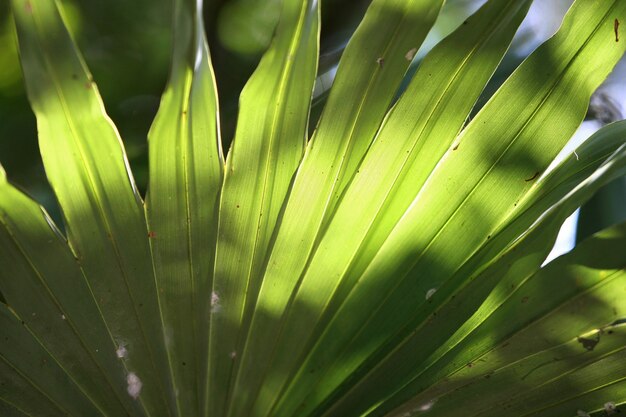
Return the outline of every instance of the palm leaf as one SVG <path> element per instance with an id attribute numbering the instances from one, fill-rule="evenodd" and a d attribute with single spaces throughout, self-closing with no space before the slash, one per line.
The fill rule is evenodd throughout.
<path id="1" fill-rule="evenodd" d="M 127 347 L 121 346 L 106 323 L 89 284 L 64 240 L 47 215 L 38 205 L 8 183 L 3 172 L 0 181 L 2 196 L 0 203 L 0 245 L 4 259 L 9 259 L 0 270 L 0 281 L 3 293 L 12 310 L 3 312 L 14 332 L 20 329 L 14 326 L 16 320 L 21 321 L 25 327 L 17 335 L 51 358 L 45 360 L 51 364 L 58 363 L 60 370 L 66 373 L 60 379 L 75 381 L 94 404 L 106 411 L 105 415 L 144 414 L 144 405 L 133 402 L 128 395 L 126 379 L 130 365 L 119 359 L 117 353 L 122 354 Z M 29 390 L 23 388 L 13 400 L 26 410 L 39 403 L 45 409 L 47 402 L 29 400 Z M 8 337 L 1 343 L 6 353 L 19 357 L 22 353 L 20 346 L 11 342 Z M 39 376 L 23 371 L 21 376 L 37 383 Z M 41 345 L 45 340 L 45 350 Z"/>
<path id="2" fill-rule="evenodd" d="M 295 382 L 312 407 L 322 401 L 349 378 L 358 378 L 357 368 L 366 369 L 365 360 L 375 363 L 378 349 L 391 349 L 405 337 L 417 323 L 429 317 L 428 292 L 442 286 L 471 255 L 515 215 L 519 203 L 531 189 L 536 176 L 545 169 L 582 120 L 589 97 L 608 71 L 594 82 L 588 77 L 577 80 L 576 65 L 586 65 L 586 54 L 597 53 L 597 60 L 617 61 L 623 52 L 617 46 L 614 55 L 598 46 L 605 39 L 594 26 L 607 24 L 605 14 L 612 8 L 596 9 L 583 2 L 573 6 L 561 32 L 535 52 L 516 72 L 464 130 L 437 165 L 407 210 L 395 215 L 399 220 L 390 224 L 381 219 L 377 227 L 387 227 L 369 251 L 366 243 L 345 275 L 331 276 L 327 273 L 310 274 L 311 284 L 301 283 L 296 301 L 312 310 L 323 308 L 327 296 L 319 292 L 326 284 L 336 288 L 338 279 L 351 282 L 346 299 L 327 322 L 322 322 L 323 329 L 299 374 L 320 389 L 319 393 L 301 381 Z M 559 59 L 560 70 L 536 76 L 537 68 L 549 65 L 561 49 L 568 51 L 564 62 Z M 577 101 L 581 104 L 577 115 L 570 109 L 571 128 L 553 107 L 568 104 L 571 109 Z M 369 166 L 366 157 L 359 172 L 367 179 L 376 176 L 378 159 Z M 593 22 L 597 22 L 585 30 L 569 27 L 582 21 Z M 348 203 L 361 202 L 368 189 L 363 187 L 360 195 L 349 199 Z M 349 231 L 329 233 L 333 240 L 341 240 Z M 546 137 L 540 143 L 534 139 L 539 125 Z M 284 396 L 296 406 L 300 397 L 292 394 Z M 561 39 L 574 30 L 580 38 L 567 35 L 567 44 Z M 577 90 L 570 88 L 570 83 L 578 83 Z M 358 212 L 353 212 L 354 219 L 362 219 Z M 320 256 L 320 262 L 325 265 L 327 257 Z M 356 278 L 350 279 L 353 268 Z M 315 257 L 308 269 L 313 269 Z M 368 155 L 374 155 L 374 147 Z M 312 326 L 304 326 L 305 332 Z"/>
<path id="3" fill-rule="evenodd" d="M 177 394 L 176 406 L 178 415 L 197 415 L 205 406 L 206 391 L 207 347 L 210 306 L 206 301 L 211 289 L 217 226 L 217 204 L 223 176 L 223 159 L 219 138 L 217 96 L 202 20 L 202 9 L 194 2 L 175 1 L 173 64 L 169 83 L 163 96 L 160 108 L 149 135 L 150 161 L 150 182 L 145 206 L 165 331 L 165 339 L 172 370 L 173 388 Z"/>
<path id="4" fill-rule="evenodd" d="M 624 246 L 626 225 L 622 224 L 606 230 L 587 240 L 572 252 L 556 260 L 545 268 L 530 274 L 509 273 L 490 298 L 464 327 L 472 329 L 463 339 L 457 338 L 441 361 L 446 363 L 444 368 L 439 367 L 436 378 L 440 381 L 418 395 L 402 409 L 421 408 L 428 403 L 442 415 L 449 415 L 445 404 L 462 403 L 468 415 L 496 415 L 503 410 L 519 415 L 562 415 L 579 407 L 584 410 L 594 410 L 602 406 L 607 395 L 623 378 L 623 371 L 619 365 L 607 368 L 607 364 L 624 356 L 624 326 L 615 321 L 621 314 L 625 263 L 622 252 L 613 250 Z M 485 406 L 482 399 L 469 393 L 480 386 L 494 398 Z M 505 284 L 515 288 L 503 296 Z"/>
<path id="5" fill-rule="evenodd" d="M 226 401 L 231 397 L 230 388 L 235 382 L 230 378 L 242 340 L 258 291 L 264 261 L 277 218 L 294 172 L 302 155 L 306 138 L 308 114 L 317 64 L 319 10 L 315 1 L 288 1 L 283 2 L 282 17 L 272 44 L 242 92 L 237 130 L 228 157 L 220 204 L 220 214 L 216 254 L 215 277 L 213 284 L 213 312 L 211 316 L 209 362 L 209 393 L 210 415 L 225 414 Z M 237 399 L 234 406 L 244 403 L 243 399 Z"/>
<path id="6" fill-rule="evenodd" d="M 156 381 L 143 387 L 145 402 L 152 415 L 170 415 L 173 411 L 168 404 L 170 397 L 170 369 L 159 365 L 168 363 L 163 336 L 163 329 L 145 218 L 140 198 L 135 188 L 117 132 L 106 114 L 94 83 L 65 28 L 55 2 L 16 0 L 12 2 L 28 94 L 37 118 L 40 144 L 46 173 L 62 209 L 68 235 L 68 242 L 85 273 L 101 311 L 109 325 L 118 345 L 125 347 L 128 353 L 124 359 L 133 373 L 141 380 Z"/>
<path id="7" fill-rule="evenodd" d="M 285 314 L 283 330 L 289 337 L 282 341 L 265 339 L 276 344 L 276 363 L 271 366 L 289 377 L 294 362 L 298 362 L 300 349 L 307 349 L 306 344 L 313 345 L 320 334 L 311 332 L 315 325 L 323 329 L 363 271 L 361 264 L 370 243 L 375 246 L 390 230 L 380 230 L 396 222 L 410 204 L 430 168 L 425 161 L 432 154 L 433 167 L 462 126 L 469 111 L 482 90 L 481 79 L 486 83 L 506 49 L 527 8 L 528 3 L 491 3 L 476 18 L 493 25 L 486 25 L 485 32 L 477 32 L 470 28 L 475 22 L 470 22 L 437 48 L 413 79 L 413 83 L 391 112 L 341 201 L 320 242 L 315 254 L 309 259 L 307 268 L 298 284 L 297 294 Z M 276 281 L 286 282 L 290 270 L 276 271 L 269 267 L 264 282 L 270 289 Z M 470 78 L 477 84 L 460 96 L 454 86 Z M 446 59 L 450 69 L 437 72 L 436 79 L 432 79 L 436 69 Z M 406 120 L 423 108 L 429 108 L 409 125 Z M 429 86 L 422 94 L 416 94 L 426 81 Z M 463 40 L 466 49 L 458 48 L 459 40 Z M 308 387 L 303 383 L 298 388 L 308 392 Z M 275 391 L 281 387 L 267 387 L 268 392 Z M 276 298 L 271 292 L 267 297 L 274 302 Z M 398 137 L 406 138 L 406 142 L 393 139 Z M 295 394 L 291 393 L 284 398 L 295 398 Z M 283 220 L 286 224 L 290 220 L 286 215 Z M 374 172 L 385 173 L 375 177 Z M 424 101 L 415 102 L 418 96 Z M 420 160 L 419 155 L 429 155 Z M 444 114 L 452 115 L 448 117 L 439 117 Z"/>
<path id="8" fill-rule="evenodd" d="M 308 137 L 311 101 L 319 56 L 320 4 L 316 1 L 284 0 L 274 38 L 242 94 L 235 137 L 224 164 L 221 147 L 217 90 L 202 20 L 202 1 L 175 0 L 171 75 L 149 136 L 150 182 L 145 204 L 136 190 L 118 133 L 106 114 L 95 85 L 64 24 L 57 1 L 11 0 L 28 94 L 38 122 L 40 146 L 48 179 L 62 208 L 66 237 L 38 204 L 10 184 L 0 168 L 0 414 L 10 416 L 286 416 L 539 415 L 604 415 L 625 403 L 624 297 L 626 224 L 613 225 L 580 243 L 574 251 L 542 267 L 564 219 L 605 184 L 626 174 L 626 121 L 607 125 L 549 172 L 549 165 L 583 119 L 591 95 L 626 51 L 626 43 L 616 41 L 617 22 L 626 20 L 626 3 L 620 0 L 600 2 L 575 1 L 559 31 L 518 68 L 471 121 L 467 119 L 529 9 L 531 1 L 490 0 L 427 55 L 401 95 L 397 95 L 410 64 L 443 5 L 441 0 L 374 0 L 344 52 L 315 133 Z"/>

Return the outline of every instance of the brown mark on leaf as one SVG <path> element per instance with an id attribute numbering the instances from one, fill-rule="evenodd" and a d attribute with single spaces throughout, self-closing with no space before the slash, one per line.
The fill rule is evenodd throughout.
<path id="1" fill-rule="evenodd" d="M 72 74 L 72 78 L 73 80 L 77 80 L 78 79 L 78 75 L 76 74 Z"/>
<path id="2" fill-rule="evenodd" d="M 380 68 L 383 68 L 384 62 L 384 58 L 380 57 L 376 59 L 376 63 L 378 64 Z"/>
<path id="3" fill-rule="evenodd" d="M 406 57 L 407 61 L 412 61 L 414 58 L 418 50 L 417 48 L 411 48 L 405 55 L 405 59 Z"/>
<path id="4" fill-rule="evenodd" d="M 579 337 L 578 336 L 577 341 L 582 344 L 583 348 L 584 348 L 588 351 L 593 351 L 597 344 L 599 343 L 600 339 L 600 334 L 598 333 L 594 339 L 587 338 L 583 337 Z"/>
<path id="5" fill-rule="evenodd" d="M 94 80 L 92 75 L 91 74 L 87 74 L 87 78 L 88 80 L 86 84 L 85 82 L 85 88 L 90 89 L 94 84 Z"/>
<path id="6" fill-rule="evenodd" d="M 620 23 L 618 19 L 616 18 L 614 21 L 614 25 L 615 41 L 618 42 L 619 42 L 619 27 Z"/>
<path id="7" fill-rule="evenodd" d="M 25 11 L 28 13 L 32 13 L 32 5 L 30 1 L 28 0 L 27 0 L 24 5 Z"/>
<path id="8" fill-rule="evenodd" d="M 537 170 L 533 176 L 527 179 L 525 179 L 525 182 L 529 182 L 534 180 L 538 177 L 540 173 Z"/>
<path id="9" fill-rule="evenodd" d="M 156 236 L 156 232 L 152 231 L 149 231 L 148 233 L 148 237 L 153 239 L 156 238 L 157 234 Z"/>
<path id="10" fill-rule="evenodd" d="M 521 301 L 522 303 L 526 303 L 529 299 L 529 298 L 530 297 L 526 296 L 522 298 Z"/>
<path id="11" fill-rule="evenodd" d="M 459 143 L 458 143 L 451 149 L 454 151 L 456 151 L 459 147 Z"/>

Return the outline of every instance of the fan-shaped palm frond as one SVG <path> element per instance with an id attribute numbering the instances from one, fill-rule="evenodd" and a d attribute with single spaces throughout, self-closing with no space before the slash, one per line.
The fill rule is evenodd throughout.
<path id="1" fill-rule="evenodd" d="M 39 205 L 9 183 L 0 170 L 0 292 L 0 415 L 5 416 L 285 417 L 290 416 L 574 416 L 614 414 L 625 401 L 626 225 L 615 225 L 585 240 L 572 252 L 542 267 L 563 220 L 605 183 L 626 173 L 626 121 L 607 125 L 551 171 L 548 167 L 584 118 L 590 97 L 626 50 L 617 22 L 626 21 L 626 2 L 576 0 L 557 34 L 526 59 L 470 122 L 466 120 L 528 11 L 531 0 L 490 0 L 426 56 L 400 97 L 397 93 L 414 56 L 442 8 L 443 0 L 374 0 L 343 53 L 334 83 L 312 137 L 308 136 L 309 113 L 319 54 L 320 6 L 317 0 L 285 0 L 272 42 L 241 95 L 236 135 L 225 159 L 221 148 L 217 88 L 203 26 L 201 1 L 176 0 L 174 10 L 174 47 L 170 79 L 149 136 L 150 180 L 145 202 L 136 190 L 118 133 L 106 114 L 94 82 L 63 23 L 57 1 L 11 0 L 28 95 L 37 118 L 40 146 L 47 175 L 62 209 L 66 234 L 61 233 Z"/>

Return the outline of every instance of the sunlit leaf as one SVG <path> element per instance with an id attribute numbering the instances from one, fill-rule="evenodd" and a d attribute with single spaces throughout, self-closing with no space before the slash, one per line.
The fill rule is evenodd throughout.
<path id="1" fill-rule="evenodd" d="M 320 101 L 324 111 L 311 113 L 313 95 L 327 70 L 319 55 L 322 8 L 339 3 L 289 0 L 258 5 L 242 0 L 224 6 L 221 23 L 240 19 L 237 9 L 264 29 L 255 51 L 268 48 L 241 95 L 235 136 L 224 162 L 218 100 L 223 73 L 213 74 L 201 0 L 174 0 L 171 74 L 149 135 L 150 177 L 145 204 L 136 188 L 121 141 L 69 31 L 58 0 L 11 0 L 26 88 L 37 121 L 40 147 L 47 177 L 61 208 L 65 227 L 60 230 L 38 203 L 16 188 L 0 166 L 0 410 L 2 416 L 204 417 L 497 416 L 602 416 L 616 414 L 626 403 L 625 223 L 612 226 L 580 242 L 573 251 L 544 265 L 564 220 L 605 185 L 626 175 L 626 120 L 603 127 L 557 165 L 552 162 L 584 119 L 591 95 L 626 52 L 620 28 L 626 18 L 626 2 L 576 0 L 558 32 L 520 65 L 484 106 L 477 105 L 531 6 L 532 0 L 490 0 L 422 58 L 414 74 L 406 72 L 440 12 L 443 0 L 373 0 L 342 54 L 332 88 Z M 220 32 L 236 45 L 252 33 L 225 34 L 238 28 L 231 24 Z M 276 6 L 266 21 L 255 13 Z"/>
<path id="2" fill-rule="evenodd" d="M 169 83 L 163 96 L 160 108 L 149 135 L 150 161 L 150 178 L 146 206 L 146 212 L 159 292 L 169 358 L 173 376 L 173 385 L 179 415 L 198 415 L 205 406 L 208 334 L 214 251 L 217 229 L 217 204 L 223 176 L 223 162 L 218 127 L 217 93 L 202 21 L 202 8 L 194 1 L 175 1 L 175 14 L 173 64 Z"/>
<path id="3" fill-rule="evenodd" d="M 170 370 L 160 365 L 168 362 L 165 351 L 164 334 L 142 202 L 134 186 L 119 136 L 105 112 L 94 82 L 63 24 L 55 1 L 12 0 L 18 34 L 20 51 L 28 94 L 37 119 L 39 139 L 46 173 L 63 211 L 70 246 L 81 265 L 117 344 L 127 346 L 127 367 L 141 380 L 154 381 L 143 385 L 141 395 L 151 415 L 169 415 Z"/>

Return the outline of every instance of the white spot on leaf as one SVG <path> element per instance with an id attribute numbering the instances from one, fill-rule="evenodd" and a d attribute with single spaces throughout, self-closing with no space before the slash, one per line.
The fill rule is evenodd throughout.
<path id="1" fill-rule="evenodd" d="M 140 379 L 134 372 L 130 372 L 127 376 L 127 385 L 128 383 L 127 390 L 128 393 L 133 399 L 137 399 L 139 396 L 143 385 Z"/>
<path id="2" fill-rule="evenodd" d="M 580 417 L 590 417 L 589 413 L 588 413 L 585 411 L 581 410 L 577 410 L 577 416 Z"/>
<path id="3" fill-rule="evenodd" d="M 425 412 L 430 410 L 434 405 L 436 401 L 436 399 L 433 399 L 417 407 L 412 410 L 412 414 L 414 413 Z"/>
<path id="4" fill-rule="evenodd" d="M 428 290 L 426 294 L 425 299 L 428 300 L 436 293 L 437 289 L 436 288 L 432 288 Z"/>
<path id="5" fill-rule="evenodd" d="M 230 356 L 230 358 L 234 360 L 236 358 L 237 354 L 237 352 L 236 351 L 232 351 L 229 356 Z"/>
<path id="6" fill-rule="evenodd" d="M 126 358 L 128 354 L 128 350 L 126 348 L 123 344 L 120 344 L 116 352 L 117 357 L 121 359 Z"/>
<path id="7" fill-rule="evenodd" d="M 218 294 L 214 291 L 211 295 L 211 312 L 218 312 L 220 309 L 220 298 Z"/>
<path id="8" fill-rule="evenodd" d="M 412 61 L 414 58 L 418 50 L 417 48 L 412 48 L 405 54 L 405 58 L 409 61 Z"/>
<path id="9" fill-rule="evenodd" d="M 617 408 L 614 402 L 608 402 L 604 404 L 604 411 L 605 411 L 607 415 L 611 415 L 617 412 Z"/>

